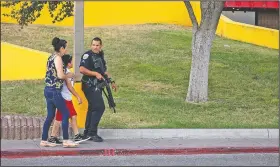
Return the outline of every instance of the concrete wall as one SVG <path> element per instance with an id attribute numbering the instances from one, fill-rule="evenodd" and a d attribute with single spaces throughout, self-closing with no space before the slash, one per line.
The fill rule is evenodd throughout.
<path id="1" fill-rule="evenodd" d="M 232 20 L 237 22 L 253 25 L 255 25 L 255 12 L 253 11 L 247 11 L 245 14 L 244 11 L 233 11 L 235 12 L 229 11 L 223 11 L 222 14 Z"/>

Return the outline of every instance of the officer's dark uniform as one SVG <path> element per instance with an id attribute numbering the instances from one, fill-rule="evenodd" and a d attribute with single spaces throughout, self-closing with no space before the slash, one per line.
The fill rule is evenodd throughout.
<path id="1" fill-rule="evenodd" d="M 102 138 L 97 135 L 97 133 L 98 125 L 103 114 L 105 110 L 105 105 L 102 96 L 102 90 L 98 89 L 96 89 L 96 84 L 98 84 L 99 80 L 95 77 L 91 76 L 83 75 L 82 80 L 82 91 L 83 91 L 88 102 L 88 110 L 86 118 L 85 128 L 84 135 L 86 136 L 90 136 L 93 140 L 98 141 L 102 141 Z M 91 51 L 93 50 L 88 50 L 90 51 L 85 52 L 81 59 L 80 66 L 83 66 L 89 70 L 97 72 L 104 76 L 104 71 L 105 73 L 107 69 L 106 65 L 106 61 L 104 59 L 104 52 L 102 51 L 98 53 L 95 53 Z"/>

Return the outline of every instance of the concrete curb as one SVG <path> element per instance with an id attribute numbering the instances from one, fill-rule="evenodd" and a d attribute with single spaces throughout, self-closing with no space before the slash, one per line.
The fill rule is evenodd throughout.
<path id="1" fill-rule="evenodd" d="M 153 139 L 162 138 L 177 138 L 198 139 L 224 139 L 229 138 L 233 139 L 244 138 L 279 138 L 279 129 L 99 129 L 99 135 L 107 139 L 126 139 L 149 138 Z"/>
<path id="2" fill-rule="evenodd" d="M 33 157 L 52 156 L 122 156 L 145 155 L 179 155 L 202 154 L 223 154 L 246 153 L 279 153 L 279 147 L 217 147 L 215 148 L 188 148 L 156 149 L 80 149 L 76 148 L 59 150 L 55 150 L 33 149 L 25 149 L 5 150 L 1 150 L 1 158 L 29 158 Z"/>
<path id="3" fill-rule="evenodd" d="M 229 138 L 233 139 L 240 138 L 279 138 L 279 129 L 99 129 L 99 135 L 106 139 L 145 139 L 176 138 L 199 139 L 218 139 Z M 6 116 L 1 116 L 1 139 L 16 140 L 36 139 L 41 138 L 42 133 L 42 129 L 45 118 L 41 117 L 10 116 L 8 115 Z M 70 123 L 69 126 L 69 135 L 73 137 L 73 132 Z M 81 133 L 84 129 L 80 129 Z M 51 132 L 51 126 L 49 133 Z M 60 130 L 60 136 L 62 133 Z"/>

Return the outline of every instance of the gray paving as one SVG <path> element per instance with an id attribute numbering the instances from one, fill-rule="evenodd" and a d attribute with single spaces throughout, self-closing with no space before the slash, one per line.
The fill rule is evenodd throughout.
<path id="1" fill-rule="evenodd" d="M 270 138 L 264 139 L 263 138 L 259 139 L 192 139 L 176 138 L 168 139 L 164 139 L 105 139 L 104 142 L 98 143 L 92 141 L 88 141 L 81 143 L 77 149 L 149 149 L 154 149 L 165 148 L 163 149 L 172 148 L 193 148 L 216 147 L 279 147 L 279 140 Z M 1 140 L 1 150 L 22 149 L 36 149 L 55 150 L 66 149 L 61 146 L 53 147 L 54 148 L 48 147 L 39 147 L 40 140 Z"/>
<path id="2" fill-rule="evenodd" d="M 178 138 L 199 139 L 219 139 L 223 138 L 224 139 L 229 138 L 233 139 L 252 138 L 279 138 L 279 129 L 100 129 L 99 131 L 100 135 L 107 139 L 126 139 L 147 138 L 151 139 L 170 138 Z M 80 129 L 81 131 L 84 129 Z"/>
<path id="3" fill-rule="evenodd" d="M 35 140 L 31 140 L 32 139 L 28 140 L 1 140 L 1 150 L 12 149 L 39 149 L 40 147 L 38 146 L 38 142 Z"/>

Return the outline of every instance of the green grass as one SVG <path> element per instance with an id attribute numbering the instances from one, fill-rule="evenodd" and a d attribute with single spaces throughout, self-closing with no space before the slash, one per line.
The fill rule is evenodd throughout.
<path id="1" fill-rule="evenodd" d="M 110 128 L 278 128 L 278 51 L 218 37 L 214 40 L 211 56 L 209 74 L 209 102 L 201 104 L 191 104 L 185 102 L 191 63 L 191 29 L 173 25 L 161 25 L 154 24 L 148 25 L 113 26 L 85 28 L 85 51 L 89 48 L 90 41 L 95 35 L 103 38 L 105 54 L 109 70 L 119 86 L 119 91 L 114 94 L 117 105 L 117 114 L 113 114 L 107 107 L 101 122 L 101 127 Z M 26 115 L 46 115 L 46 107 L 43 95 L 44 84 L 42 80 L 38 81 L 25 81 L 1 82 L 1 112 L 10 113 L 18 113 Z M 18 25 L 8 24 L 1 24 L 1 40 L 15 44 L 47 52 L 52 52 L 51 39 L 56 36 L 68 39 L 70 53 L 72 53 L 73 35 L 73 29 L 68 27 L 60 27 L 38 26 L 32 25 L 21 30 Z M 230 47 L 223 46 L 228 44 Z"/>

